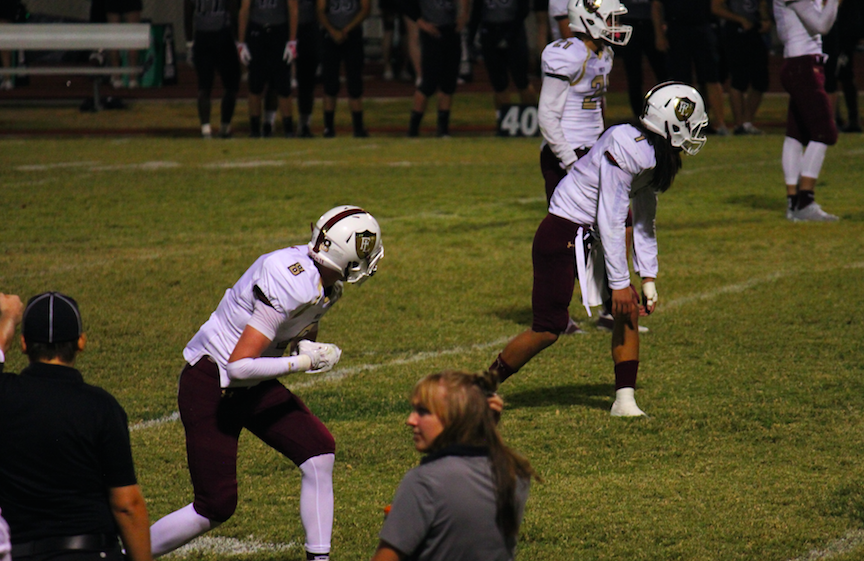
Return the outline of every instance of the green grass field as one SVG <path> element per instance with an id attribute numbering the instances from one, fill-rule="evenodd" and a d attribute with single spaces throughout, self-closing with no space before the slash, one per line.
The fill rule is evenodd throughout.
<path id="1" fill-rule="evenodd" d="M 0 290 L 28 296 L 50 289 L 68 292 L 80 302 L 91 345 L 78 364 L 89 381 L 114 392 L 129 414 L 138 473 L 153 520 L 191 501 L 182 427 L 172 416 L 183 348 L 229 287 L 260 253 L 307 241 L 310 222 L 335 204 L 361 204 L 381 221 L 386 254 L 377 276 L 360 288 L 349 287 L 343 300 L 322 322 L 321 339 L 343 347 L 342 363 L 329 375 L 297 375 L 284 379 L 328 425 L 338 441 L 333 559 L 368 560 L 375 548 L 383 513 L 403 473 L 418 462 L 405 424 L 410 388 L 419 377 L 442 368 L 481 369 L 489 364 L 507 341 L 530 323 L 531 240 L 545 210 L 536 139 L 477 137 L 253 141 L 240 138 L 229 141 L 111 136 L 95 138 L 1 138 Z M 864 293 L 864 137 L 844 135 L 828 153 L 817 194 L 820 204 L 843 219 L 835 224 L 787 223 L 780 160 L 781 134 L 760 137 L 711 138 L 699 156 L 685 157 L 684 170 L 659 204 L 660 308 L 645 321 L 638 398 L 650 419 L 612 419 L 608 413 L 614 391 L 608 337 L 585 320 L 588 334 L 563 338 L 501 387 L 507 406 L 501 427 L 506 439 L 531 459 L 546 481 L 532 488 L 517 554 L 521 560 L 585 560 L 783 561 L 825 558 L 841 561 L 864 560 L 864 345 L 862 341 Z M 189 559 L 301 560 L 303 536 L 298 514 L 299 471 L 253 437 L 246 437 L 240 451 L 240 503 L 235 517 L 182 555 Z M 8 369 L 24 367 L 24 356 L 12 352 Z"/>

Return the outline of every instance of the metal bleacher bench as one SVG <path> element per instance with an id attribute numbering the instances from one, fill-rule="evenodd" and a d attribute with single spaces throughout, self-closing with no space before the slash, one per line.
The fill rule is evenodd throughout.
<path id="1" fill-rule="evenodd" d="M 0 50 L 56 50 L 63 51 L 82 50 L 137 50 L 149 48 L 151 42 L 150 23 L 125 24 L 97 23 L 25 23 L 23 24 L 0 24 Z M 122 74 L 137 75 L 142 73 L 143 67 L 106 67 L 95 65 L 63 65 L 45 66 L 34 66 L 7 68 L 0 68 L 0 75 L 80 75 L 93 76 L 94 109 L 100 108 L 99 84 L 104 76 Z"/>

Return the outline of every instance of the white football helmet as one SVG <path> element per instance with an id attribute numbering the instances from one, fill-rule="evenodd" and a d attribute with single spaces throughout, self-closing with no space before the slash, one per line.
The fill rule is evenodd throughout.
<path id="1" fill-rule="evenodd" d="M 704 100 L 698 91 L 691 86 L 680 82 L 665 82 L 654 87 L 646 94 L 643 111 L 640 120 L 645 127 L 665 138 L 675 147 L 679 147 L 690 156 L 699 152 L 707 140 L 704 131 L 708 124 L 708 120 Z"/>
<path id="2" fill-rule="evenodd" d="M 568 5 L 569 28 L 574 32 L 587 34 L 594 39 L 602 39 L 611 44 L 618 45 L 625 45 L 629 42 L 632 32 L 632 26 L 619 24 L 618 17 L 628 12 L 627 8 L 621 4 L 620 0 L 569 0 Z"/>
<path id="3" fill-rule="evenodd" d="M 320 217 L 312 227 L 311 239 L 308 245 L 310 257 L 318 263 L 330 269 L 340 272 L 348 283 L 361 283 L 376 272 L 378 262 L 384 255 L 380 226 L 373 216 L 359 207 L 346 205 L 333 208 Z"/>

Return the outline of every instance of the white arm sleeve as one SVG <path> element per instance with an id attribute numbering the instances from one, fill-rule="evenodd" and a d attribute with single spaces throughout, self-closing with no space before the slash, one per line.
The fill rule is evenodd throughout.
<path id="1" fill-rule="evenodd" d="M 268 357 L 244 358 L 227 364 L 226 370 L 230 382 L 228 387 L 239 387 L 253 385 L 263 381 L 276 378 L 294 372 L 310 370 L 312 363 L 311 358 L 305 354 L 286 357 Z"/>
<path id="2" fill-rule="evenodd" d="M 655 222 L 657 202 L 657 195 L 651 188 L 646 187 L 636 192 L 632 200 L 633 214 L 633 242 L 634 246 L 633 257 L 634 270 L 643 278 L 656 278 L 658 271 L 658 249 L 656 237 Z"/>
<path id="3" fill-rule="evenodd" d="M 1 347 L 0 349 L 0 363 L 5 363 L 5 356 L 3 351 Z"/>
<path id="4" fill-rule="evenodd" d="M 818 10 L 812 0 L 804 0 L 787 3 L 788 7 L 793 10 L 810 33 L 817 33 L 821 35 L 827 34 L 831 29 L 836 18 L 839 3 L 838 0 L 827 0 L 821 10 Z"/>
<path id="5" fill-rule="evenodd" d="M 573 148 L 565 138 L 561 122 L 570 86 L 569 82 L 561 78 L 545 75 L 543 80 L 538 109 L 538 122 L 544 138 L 560 161 L 568 168 L 578 160 Z"/>
<path id="6" fill-rule="evenodd" d="M 625 223 L 629 207 L 629 194 L 632 175 L 603 157 L 600 163 L 597 225 L 604 250 L 606 267 L 610 288 L 616 290 L 627 288 L 630 284 L 630 277 L 627 259 Z"/>

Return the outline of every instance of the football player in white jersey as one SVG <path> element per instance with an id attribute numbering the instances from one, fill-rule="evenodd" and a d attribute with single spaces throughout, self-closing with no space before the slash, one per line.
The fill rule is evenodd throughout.
<path id="1" fill-rule="evenodd" d="M 826 58 L 822 51 L 822 35 L 830 30 L 836 18 L 839 0 L 774 0 L 774 14 L 778 35 L 784 45 L 784 60 L 780 74 L 782 86 L 790 94 L 785 137 L 782 154 L 782 164 L 787 191 L 787 219 L 794 221 L 837 221 L 838 217 L 823 211 L 815 199 L 814 190 L 828 147 L 836 143 L 838 135 L 830 102 L 824 87 L 825 81 L 824 63 Z"/>
<path id="2" fill-rule="evenodd" d="M 544 140 L 541 146 L 540 165 L 548 204 L 557 185 L 566 174 L 566 170 L 597 141 L 604 129 L 603 106 L 614 54 L 609 45 L 627 45 L 633 27 L 620 25 L 617 19 L 628 11 L 618 0 L 570 0 L 568 4 L 569 29 L 574 36 L 549 43 L 541 55 L 543 79 L 538 109 L 538 120 Z M 572 318 L 565 333 L 573 333 L 581 330 Z"/>
<path id="3" fill-rule="evenodd" d="M 301 470 L 300 513 L 306 536 L 307 559 L 329 559 L 333 517 L 332 473 L 335 457 L 335 441 L 327 429 L 299 398 L 278 382 L 278 377 L 295 372 L 322 372 L 334 367 L 342 352 L 333 344 L 315 343 L 320 319 L 341 296 L 343 282 L 360 284 L 375 273 L 383 252 L 380 228 L 375 218 L 357 206 L 340 206 L 327 211 L 314 226 L 309 244 L 289 247 L 260 256 L 221 300 L 220 304 L 183 351 L 187 364 L 181 374 L 178 393 L 179 412 L 185 428 L 188 463 L 194 490 L 194 502 L 158 520 L 150 529 L 153 556 L 162 556 L 226 521 L 234 512 L 237 502 L 237 479 L 236 466 L 238 439 L 244 427 L 295 463 Z"/>
<path id="4" fill-rule="evenodd" d="M 511 340 L 489 369 L 498 371 L 500 381 L 504 381 L 545 348 L 553 344 L 566 329 L 574 286 L 578 277 L 585 308 L 598 305 L 611 296 L 611 307 L 614 320 L 612 339 L 616 394 L 611 410 L 612 416 L 639 416 L 644 414 L 635 401 L 635 387 L 639 362 L 638 316 L 652 312 L 658 300 L 655 284 L 658 268 L 654 223 L 658 193 L 668 189 L 681 165 L 680 151 L 695 155 L 705 143 L 704 130 L 708 123 L 704 101 L 696 89 L 686 84 L 670 82 L 656 86 L 646 97 L 645 107 L 637 125 L 626 124 L 609 127 L 586 155 L 573 164 L 553 195 L 548 214 L 537 230 L 532 250 L 534 281 L 532 296 L 533 326 Z M 642 277 L 642 304 L 631 282 L 627 260 L 625 220 L 633 201 L 634 270 Z M 599 240 L 591 239 L 590 228 L 596 224 Z"/>

